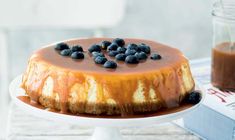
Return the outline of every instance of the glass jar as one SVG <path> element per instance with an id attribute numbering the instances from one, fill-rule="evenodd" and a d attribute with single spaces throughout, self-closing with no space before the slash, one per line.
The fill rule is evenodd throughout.
<path id="1" fill-rule="evenodd" d="M 221 89 L 226 90 L 234 90 L 235 88 L 235 1 L 233 0 L 221 0 L 214 3 L 213 8 L 212 14 L 213 18 L 213 38 L 212 59 L 212 70 L 211 79 L 212 85 Z"/>

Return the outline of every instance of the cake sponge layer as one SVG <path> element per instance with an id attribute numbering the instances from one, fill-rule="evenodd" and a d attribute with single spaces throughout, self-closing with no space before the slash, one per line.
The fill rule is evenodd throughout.
<path id="1" fill-rule="evenodd" d="M 46 63 L 41 63 L 37 61 L 31 61 L 29 65 L 27 73 L 23 79 L 23 86 L 29 96 L 34 100 L 39 102 L 46 107 L 65 111 L 69 111 L 73 113 L 110 114 L 108 115 L 119 114 L 122 112 L 130 113 L 156 111 L 164 107 L 167 108 L 179 106 L 185 95 L 194 89 L 194 84 L 189 67 L 187 62 L 183 63 L 177 68 L 164 69 L 146 74 L 136 74 L 119 76 L 91 75 L 92 74 L 79 73 L 68 71 L 49 65 Z"/>

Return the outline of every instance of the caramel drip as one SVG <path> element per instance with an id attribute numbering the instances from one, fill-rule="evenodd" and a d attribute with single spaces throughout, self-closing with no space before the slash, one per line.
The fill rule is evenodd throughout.
<path id="1" fill-rule="evenodd" d="M 150 88 L 152 85 L 151 84 L 151 80 L 150 80 L 146 77 L 144 77 L 141 82 L 143 83 L 143 89 L 145 100 L 149 101 L 149 98 Z"/>
<path id="2" fill-rule="evenodd" d="M 60 73 L 58 73 L 57 78 L 58 79 L 54 79 L 55 83 L 54 81 L 54 92 L 58 93 L 59 94 L 60 106 L 62 113 L 67 112 L 68 105 L 67 104 L 69 92 L 68 85 L 68 75 L 66 73 L 62 72 Z"/>
<path id="3" fill-rule="evenodd" d="M 157 97 L 164 101 L 163 105 L 168 108 L 175 107 L 175 106 L 179 106 L 180 92 L 180 83 L 179 79 L 180 79 L 178 75 L 176 74 L 176 70 L 172 69 L 173 70 L 169 70 L 169 72 L 165 73 L 160 73 L 157 79 L 154 80 L 153 86 L 155 90 L 156 94 L 157 92 Z"/>
<path id="4" fill-rule="evenodd" d="M 66 72 L 63 72 L 55 73 L 53 77 L 54 84 L 53 89 L 54 93 L 58 93 L 59 95 L 60 104 L 60 108 L 62 113 L 66 113 L 68 110 L 68 100 L 70 96 L 70 90 L 75 83 L 82 83 L 86 80 L 84 78 L 81 74 L 77 74 L 77 75 L 64 71 Z M 80 78 L 77 78 L 78 77 Z"/>
<path id="5" fill-rule="evenodd" d="M 41 95 L 43 86 L 46 78 L 47 78 L 48 74 L 47 69 L 42 65 L 34 63 L 33 63 L 29 65 L 31 66 L 30 67 L 32 71 L 29 71 L 33 73 L 29 73 L 29 75 L 23 78 L 23 85 L 24 89 L 25 87 L 26 91 L 29 91 L 27 92 L 31 94 L 28 94 L 30 96 L 32 100 L 35 100 L 33 101 L 38 102 L 40 95 Z M 34 74 L 34 76 L 30 76 L 30 74 Z"/>
<path id="6" fill-rule="evenodd" d="M 178 89 L 180 93 L 184 93 L 182 94 L 180 94 L 179 97 L 179 102 L 182 102 L 186 94 L 189 93 L 194 90 L 195 85 L 194 82 L 192 87 L 188 92 L 187 90 L 186 86 L 185 88 L 185 83 L 183 82 L 182 71 L 183 70 L 179 69 L 177 71 L 176 69 L 177 83 L 177 84 L 182 86 L 178 86 Z M 191 76 L 191 71 L 189 71 L 190 73 Z M 187 92 L 185 92 L 186 90 Z"/>
<path id="7" fill-rule="evenodd" d="M 119 107 L 121 111 L 121 114 L 124 115 L 128 113 L 129 114 L 133 111 L 131 110 L 130 110 L 128 106 L 132 103 L 133 99 L 133 95 L 136 89 L 137 89 L 138 83 L 137 83 L 138 81 L 133 79 L 121 80 L 119 78 L 111 77 L 110 78 L 106 78 L 105 80 L 98 81 L 98 83 L 100 82 L 102 86 L 108 95 L 104 95 L 109 97 L 115 101 Z M 98 79 L 97 77 L 96 79 Z"/>

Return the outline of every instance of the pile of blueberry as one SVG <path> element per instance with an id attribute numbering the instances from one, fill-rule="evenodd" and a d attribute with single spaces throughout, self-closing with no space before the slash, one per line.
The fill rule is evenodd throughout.
<path id="1" fill-rule="evenodd" d="M 103 41 L 99 44 L 95 44 L 91 46 L 88 50 L 92 55 L 94 59 L 95 63 L 100 64 L 104 64 L 102 65 L 106 68 L 116 68 L 117 66 L 117 64 L 113 61 L 109 61 L 102 52 L 102 50 L 107 52 L 107 54 L 111 57 L 116 57 L 114 58 L 118 61 L 123 61 L 129 64 L 137 64 L 140 62 L 138 61 L 146 60 L 150 54 L 151 52 L 151 50 L 149 46 L 143 43 L 142 43 L 138 45 L 133 43 L 127 44 L 125 47 L 125 42 L 124 40 L 120 38 L 117 38 L 112 41 L 113 42 L 107 41 Z M 155 53 L 156 54 L 152 54 L 150 58 L 154 60 L 158 60 L 162 58 L 161 57 L 160 55 Z"/>
<path id="2" fill-rule="evenodd" d="M 84 59 L 83 48 L 80 46 L 79 45 L 73 46 L 71 48 L 67 45 L 69 44 L 64 43 L 60 43 L 55 46 L 55 50 L 59 51 L 60 55 L 65 56 L 69 56 L 73 59 Z"/>
<path id="3" fill-rule="evenodd" d="M 105 56 L 103 52 L 107 52 L 107 55 L 116 59 L 116 61 L 124 61 L 125 63 L 132 64 L 137 64 L 141 61 L 143 61 L 147 59 L 151 52 L 151 50 L 149 46 L 143 43 L 136 45 L 138 44 L 131 43 L 126 45 L 125 41 L 121 38 L 117 38 L 112 41 L 113 42 L 107 41 L 103 41 L 99 44 L 95 44 L 91 46 L 88 50 L 89 52 L 92 56 L 96 64 L 101 64 L 106 68 L 116 68 L 118 64 L 114 61 L 108 60 Z M 59 51 L 60 55 L 65 56 L 69 56 L 73 59 L 84 59 L 83 49 L 81 46 L 77 45 L 70 48 L 66 43 L 60 43 L 55 46 L 55 50 Z M 160 55 L 156 53 L 155 53 L 150 56 L 150 59 L 154 60 L 158 60 L 162 58 L 161 57 Z"/>

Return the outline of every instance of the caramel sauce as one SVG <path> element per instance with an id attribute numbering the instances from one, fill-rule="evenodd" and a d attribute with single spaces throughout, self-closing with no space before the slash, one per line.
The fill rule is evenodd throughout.
<path id="1" fill-rule="evenodd" d="M 212 78 L 211 76 L 212 84 L 215 86 L 221 89 L 224 89 L 235 90 L 235 49 L 233 50 L 230 49 L 230 43 L 226 42 L 227 43 L 222 43 L 213 48 L 212 53 Z M 235 47 L 235 42 L 234 45 Z"/>
<path id="2" fill-rule="evenodd" d="M 74 114 L 69 112 L 63 113 L 63 112 L 52 109 L 48 109 L 47 111 L 63 114 L 75 116 L 85 117 L 98 118 L 117 118 L 115 119 L 124 118 L 136 118 L 151 117 L 165 115 L 173 113 L 176 113 L 190 108 L 194 106 L 193 104 L 183 103 L 178 107 L 171 108 L 165 109 L 163 109 L 159 111 L 155 112 L 151 112 L 140 114 L 129 114 L 124 116 L 116 115 L 100 115 L 82 114 Z M 46 110 L 47 108 L 35 102 L 32 102 L 29 96 L 18 96 L 17 98 L 23 102 L 27 104 L 37 108 L 39 109 Z"/>
<path id="3" fill-rule="evenodd" d="M 181 68 L 183 63 L 188 67 L 188 61 L 179 50 L 152 41 L 135 39 L 125 39 L 126 44 L 133 43 L 139 44 L 140 43 L 145 43 L 151 47 L 151 53 L 157 53 L 161 55 L 162 59 L 156 61 L 149 59 L 138 64 L 128 64 L 117 61 L 118 67 L 115 69 L 107 69 L 95 63 L 87 50 L 93 44 L 99 43 L 104 40 L 113 40 L 110 38 L 92 38 L 90 39 L 79 39 L 64 41 L 71 46 L 80 44 L 83 48 L 85 57 L 83 60 L 74 60 L 69 57 L 65 57 L 58 54 L 58 52 L 54 50 L 54 44 L 45 47 L 35 52 L 30 59 L 28 67 L 23 77 L 22 86 L 33 101 L 39 102 L 39 97 L 41 96 L 43 87 L 46 79 L 50 76 L 53 80 L 53 93 L 58 93 L 60 102 L 59 108 L 64 113 L 68 112 L 68 102 L 70 90 L 74 84 L 79 83 L 84 93 L 88 96 L 88 90 L 91 85 L 87 78 L 91 77 L 94 78 L 97 84 L 97 91 L 98 97 L 97 102 L 104 103 L 104 98 L 108 97 L 114 100 L 119 105 L 122 115 L 128 114 L 132 114 L 132 110 L 124 105 L 133 103 L 133 95 L 138 86 L 138 81 L 142 82 L 144 89 L 144 95 L 145 99 L 149 98 L 150 87 L 154 89 L 156 97 L 161 100 L 162 106 L 167 108 L 178 107 L 182 99 L 181 90 L 185 90 L 187 88 L 181 89 L 180 88 L 183 84 L 182 73 Z M 107 55 L 105 51 L 104 53 L 108 60 L 114 60 L 114 58 Z M 192 83 L 194 83 L 192 77 L 190 77 Z M 191 74 L 189 70 L 189 77 Z"/>
<path id="4" fill-rule="evenodd" d="M 127 75 L 135 73 L 136 74 L 141 73 L 147 73 L 152 71 L 156 71 L 156 68 L 166 68 L 173 67 L 179 65 L 182 61 L 186 61 L 185 57 L 183 57 L 182 53 L 178 50 L 156 42 L 146 40 L 134 39 L 125 39 L 126 44 L 133 43 L 139 44 L 144 43 L 151 47 L 151 53 L 157 53 L 161 55 L 162 59 L 158 61 L 154 61 L 149 58 L 145 61 L 142 61 L 138 64 L 130 64 L 124 63 L 120 61 L 116 61 L 119 66 L 115 69 L 106 69 L 101 66 L 103 65 L 96 64 L 91 56 L 92 55 L 88 53 L 88 49 L 91 45 L 100 43 L 101 41 L 106 40 L 113 41 L 109 38 L 92 38 L 88 39 L 70 40 L 65 42 L 71 46 L 80 44 L 83 47 L 85 58 L 81 60 L 74 60 L 69 57 L 62 56 L 58 54 L 58 52 L 54 50 L 55 44 L 47 46 L 35 52 L 31 58 L 32 59 L 37 59 L 44 62 L 67 70 L 79 72 L 84 72 L 92 74 L 96 74 L 115 75 L 120 75 L 127 74 Z M 115 58 L 108 56 L 106 51 L 103 52 L 108 60 L 115 60 Z"/>

